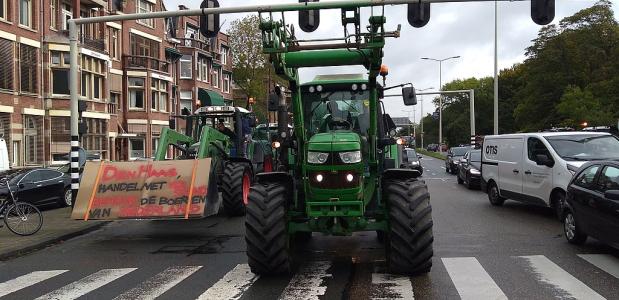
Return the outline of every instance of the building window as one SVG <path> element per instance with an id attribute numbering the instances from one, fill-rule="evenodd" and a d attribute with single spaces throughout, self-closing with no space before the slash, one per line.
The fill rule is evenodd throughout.
<path id="1" fill-rule="evenodd" d="M 205 82 L 209 82 L 209 78 L 208 74 L 209 66 L 207 57 L 199 56 L 198 61 L 198 80 L 204 81 Z"/>
<path id="2" fill-rule="evenodd" d="M 110 92 L 110 96 L 108 106 L 108 112 L 112 114 L 116 114 L 117 113 L 118 105 L 120 101 L 120 93 Z"/>
<path id="3" fill-rule="evenodd" d="M 87 99 L 102 100 L 103 98 L 103 82 L 107 66 L 106 61 L 94 58 L 86 55 L 82 55 L 81 70 L 81 95 Z"/>
<path id="4" fill-rule="evenodd" d="M 146 0 L 138 0 L 136 4 L 136 12 L 139 13 L 146 13 L 153 12 L 154 6 L 154 5 Z M 150 27 L 154 27 L 154 19 L 142 19 L 136 21 L 139 23 Z"/>
<path id="5" fill-rule="evenodd" d="M 230 79 L 231 75 L 228 73 L 224 73 L 223 76 L 223 92 L 226 93 L 230 93 Z"/>
<path id="6" fill-rule="evenodd" d="M 129 100 L 129 109 L 140 110 L 144 110 L 144 78 L 128 78 Z"/>
<path id="7" fill-rule="evenodd" d="M 153 137 L 152 140 L 152 150 L 151 157 L 154 158 L 156 154 L 158 148 L 158 144 L 160 139 L 159 137 Z"/>
<path id="8" fill-rule="evenodd" d="M 20 84 L 22 92 L 30 93 L 34 94 L 37 93 L 37 68 L 37 48 L 23 44 L 20 44 Z"/>
<path id="9" fill-rule="evenodd" d="M 180 105 L 181 113 L 186 108 L 189 112 L 193 112 L 193 102 L 192 91 L 181 91 L 180 94 Z"/>
<path id="10" fill-rule="evenodd" d="M 130 160 L 134 160 L 140 158 L 144 158 L 145 156 L 144 150 L 145 148 L 144 141 L 145 143 L 144 139 L 130 139 L 130 143 L 129 144 L 130 147 L 129 152 L 130 150 L 129 156 Z"/>
<path id="11" fill-rule="evenodd" d="M 212 86 L 215 88 L 219 88 L 219 85 L 221 68 L 213 68 L 212 77 Z"/>
<path id="12" fill-rule="evenodd" d="M 9 0 L 0 0 L 0 19 L 6 20 L 7 18 L 7 14 L 8 10 L 7 3 Z"/>
<path id="13" fill-rule="evenodd" d="M 106 157 L 105 153 L 107 152 L 107 121 L 103 119 L 84 118 L 88 126 L 88 130 L 86 134 L 83 135 L 82 140 L 84 149 L 92 152 L 101 154 L 100 158 Z"/>
<path id="14" fill-rule="evenodd" d="M 0 66 L 3 66 L 0 69 L 0 90 L 8 90 L 13 91 L 14 63 L 14 43 L 9 40 L 0 38 L 0 53 L 3 53 L 0 56 Z"/>
<path id="15" fill-rule="evenodd" d="M 36 116 L 24 115 L 24 133 L 25 147 L 24 151 L 25 155 L 25 163 L 29 165 L 39 164 L 43 156 L 42 137 L 42 117 Z"/>
<path id="16" fill-rule="evenodd" d="M 62 25 L 61 29 L 64 30 L 68 30 L 68 21 L 71 20 L 73 15 L 71 6 L 67 4 L 64 4 L 62 10 Z"/>
<path id="17" fill-rule="evenodd" d="M 156 111 L 166 112 L 168 104 L 168 94 L 167 89 L 168 85 L 167 81 L 155 79 L 151 79 L 151 110 Z"/>
<path id="18" fill-rule="evenodd" d="M 51 77 L 52 94 L 59 95 L 66 95 L 70 94 L 69 87 L 69 54 L 68 52 L 50 51 L 50 55 Z"/>
<path id="19" fill-rule="evenodd" d="M 221 61 L 223 65 L 227 65 L 227 60 L 229 51 L 228 47 L 222 45 L 221 48 Z"/>
<path id="20" fill-rule="evenodd" d="M 50 28 L 52 29 L 56 29 L 57 25 L 57 14 L 58 4 L 58 0 L 51 0 L 50 3 L 51 10 L 50 11 Z M 0 1 L 4 1 L 2 0 L 0 0 Z"/>
<path id="21" fill-rule="evenodd" d="M 120 33 L 119 29 L 109 27 L 109 49 L 110 57 L 115 60 L 120 60 L 121 54 L 121 46 Z"/>
<path id="22" fill-rule="evenodd" d="M 191 79 L 192 77 L 192 56 L 190 55 L 183 55 L 180 60 L 180 78 L 183 79 Z"/>
<path id="23" fill-rule="evenodd" d="M 159 56 L 159 42 L 145 38 L 135 34 L 131 34 L 131 40 L 130 38 L 131 46 L 131 51 L 132 55 L 138 56 L 142 56 L 158 58 Z"/>
<path id="24" fill-rule="evenodd" d="M 32 0 L 19 0 L 20 2 L 19 10 L 20 12 L 20 21 L 19 23 L 24 26 L 32 28 L 33 26 L 32 21 L 33 9 L 32 4 Z"/>

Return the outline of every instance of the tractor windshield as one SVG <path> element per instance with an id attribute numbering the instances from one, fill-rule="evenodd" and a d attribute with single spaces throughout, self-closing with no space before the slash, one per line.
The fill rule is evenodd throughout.
<path id="1" fill-rule="evenodd" d="M 305 123 L 309 136 L 319 133 L 329 132 L 336 130 L 351 130 L 367 137 L 369 126 L 369 91 L 328 91 L 320 93 L 303 93 L 302 100 L 304 104 L 304 111 Z"/>

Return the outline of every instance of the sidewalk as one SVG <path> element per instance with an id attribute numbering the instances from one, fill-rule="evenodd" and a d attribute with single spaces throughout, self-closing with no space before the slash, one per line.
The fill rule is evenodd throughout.
<path id="1" fill-rule="evenodd" d="M 108 222 L 102 221 L 82 221 L 70 219 L 71 208 L 52 209 L 43 211 L 43 225 L 40 231 L 33 235 L 24 237 L 16 235 L 9 231 L 2 220 L 4 227 L 0 228 L 0 260 L 3 260 L 37 250 L 52 244 L 78 236 L 97 229 Z"/>

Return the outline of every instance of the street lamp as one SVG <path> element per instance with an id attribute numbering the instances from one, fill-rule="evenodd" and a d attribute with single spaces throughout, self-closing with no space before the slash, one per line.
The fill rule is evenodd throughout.
<path id="1" fill-rule="evenodd" d="M 430 60 L 434 61 L 439 62 L 439 90 L 442 90 L 442 62 L 445 61 L 452 59 L 460 58 L 459 54 L 458 56 L 454 56 L 442 59 L 436 59 L 427 57 L 423 57 L 420 59 L 425 60 Z M 442 94 L 440 94 L 439 97 L 439 151 L 442 152 L 442 98 Z"/>
<path id="2" fill-rule="evenodd" d="M 421 133 L 421 148 L 424 148 L 424 143 L 423 136 L 424 138 L 423 119 L 424 115 L 423 114 L 423 97 L 421 94 L 419 99 L 420 105 L 420 111 L 421 118 L 420 116 L 421 129 L 420 127 Z M 416 89 L 417 92 L 422 92 L 428 90 L 435 89 L 432 87 L 428 87 L 430 88 L 420 89 Z"/>

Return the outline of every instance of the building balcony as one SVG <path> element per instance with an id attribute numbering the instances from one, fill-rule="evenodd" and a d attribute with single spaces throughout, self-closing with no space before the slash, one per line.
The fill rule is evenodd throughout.
<path id="1" fill-rule="evenodd" d="M 79 46 L 91 50 L 98 52 L 107 54 L 107 51 L 104 38 L 100 38 L 94 37 L 88 34 L 79 33 Z M 59 33 L 69 38 L 69 30 L 60 30 Z"/>
<path id="2" fill-rule="evenodd" d="M 177 46 L 179 47 L 188 48 L 192 48 L 207 52 L 210 54 L 212 51 L 209 42 L 195 39 L 191 38 L 178 38 L 182 42 Z"/>
<path id="3" fill-rule="evenodd" d="M 147 56 L 131 55 L 123 55 L 123 68 L 128 69 L 142 69 L 160 71 L 160 72 L 169 73 L 170 69 L 170 63 L 164 60 L 162 60 L 152 57 Z"/>

